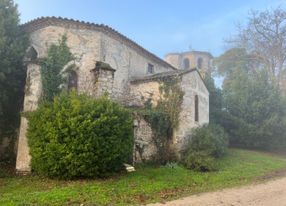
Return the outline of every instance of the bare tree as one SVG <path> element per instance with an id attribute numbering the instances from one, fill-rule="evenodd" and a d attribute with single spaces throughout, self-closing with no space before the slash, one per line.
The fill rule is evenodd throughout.
<path id="1" fill-rule="evenodd" d="M 275 80 L 280 84 L 286 84 L 286 11 L 280 8 L 273 10 L 268 10 L 263 12 L 251 11 L 249 19 L 248 24 L 245 28 L 239 28 L 239 33 L 236 39 L 236 46 L 246 49 L 247 53 L 258 62 L 259 62 L 259 66 L 256 65 L 256 69 L 259 69 L 259 67 L 263 67 L 267 69 L 273 78 Z"/>

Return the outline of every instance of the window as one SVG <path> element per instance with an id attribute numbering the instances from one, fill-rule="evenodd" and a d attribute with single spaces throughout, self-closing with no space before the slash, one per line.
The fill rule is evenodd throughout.
<path id="1" fill-rule="evenodd" d="M 149 63 L 148 62 L 147 74 L 154 74 L 154 65 L 153 65 Z"/>
<path id="2" fill-rule="evenodd" d="M 183 61 L 183 68 L 185 69 L 189 69 L 190 65 L 190 62 L 188 58 L 185 58 Z"/>
<path id="3" fill-rule="evenodd" d="M 195 121 L 198 122 L 199 122 L 199 100 L 198 95 L 195 95 Z"/>
<path id="4" fill-rule="evenodd" d="M 198 69 L 202 69 L 203 60 L 200 56 L 197 61 L 197 65 Z"/>
<path id="5" fill-rule="evenodd" d="M 69 91 L 73 89 L 76 90 L 77 90 L 77 86 L 78 78 L 77 73 L 75 71 L 71 71 L 69 72 L 68 81 L 68 89 Z"/>

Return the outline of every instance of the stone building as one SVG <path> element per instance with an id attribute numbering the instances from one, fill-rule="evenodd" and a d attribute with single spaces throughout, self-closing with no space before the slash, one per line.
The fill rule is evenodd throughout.
<path id="1" fill-rule="evenodd" d="M 170 53 L 166 55 L 165 56 L 165 61 L 172 65 L 173 66 L 179 69 L 184 69 L 197 68 L 203 77 L 207 74 L 209 74 L 213 71 L 212 64 L 213 57 L 209 52 L 195 51 L 187 51 L 189 52 L 175 53 Z"/>
<path id="2" fill-rule="evenodd" d="M 42 90 L 40 66 L 36 60 L 47 56 L 47 51 L 50 45 L 57 42 L 64 34 L 67 38 L 67 43 L 72 53 L 76 58 L 62 69 L 71 68 L 72 80 L 68 84 L 80 93 L 85 93 L 94 97 L 97 97 L 107 92 L 112 99 L 121 103 L 127 106 L 143 106 L 143 99 L 151 97 L 155 105 L 159 98 L 159 93 L 160 80 L 167 78 L 180 78 L 179 83 L 184 93 L 182 108 L 180 115 L 179 126 L 175 132 L 172 142 L 177 151 L 181 151 L 188 140 L 190 132 L 192 128 L 209 122 L 209 94 L 200 74 L 197 70 L 190 67 L 184 70 L 180 70 L 146 50 L 131 40 L 111 28 L 107 26 L 54 17 L 46 17 L 37 19 L 27 23 L 21 27 L 30 34 L 30 46 L 25 60 L 26 64 L 27 74 L 24 103 L 23 108 L 24 112 L 36 110 Z M 134 122 L 134 130 L 136 147 L 145 148 L 140 157 L 135 155 L 135 161 L 139 162 L 145 160 L 152 158 L 156 153 L 156 149 L 152 141 L 152 131 L 150 125 L 143 119 L 139 117 Z M 27 143 L 26 132 L 28 126 L 28 122 L 26 118 L 22 116 L 18 144 L 18 150 L 16 166 L 17 172 L 30 172 L 30 161 L 29 148 Z"/>

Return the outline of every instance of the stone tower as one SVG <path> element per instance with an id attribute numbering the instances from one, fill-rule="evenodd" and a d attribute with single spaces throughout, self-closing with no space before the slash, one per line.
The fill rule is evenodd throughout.
<path id="1" fill-rule="evenodd" d="M 213 69 L 212 64 L 213 57 L 209 52 L 195 51 L 186 51 L 188 52 L 176 53 L 170 53 L 166 55 L 165 56 L 165 61 L 172 65 L 173 66 L 179 69 L 184 69 L 197 68 L 203 77 L 207 74 L 211 73 Z"/>

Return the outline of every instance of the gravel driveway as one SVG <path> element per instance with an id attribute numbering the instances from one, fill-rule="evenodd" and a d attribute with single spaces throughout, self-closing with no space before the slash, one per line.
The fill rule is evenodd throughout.
<path id="1" fill-rule="evenodd" d="M 161 203 L 147 205 L 150 206 L 286 206 L 286 177 L 273 180 L 264 183 L 247 186 L 236 188 L 226 189 L 219 191 L 195 195 L 181 199 L 169 202 L 165 204 L 159 204 Z"/>

